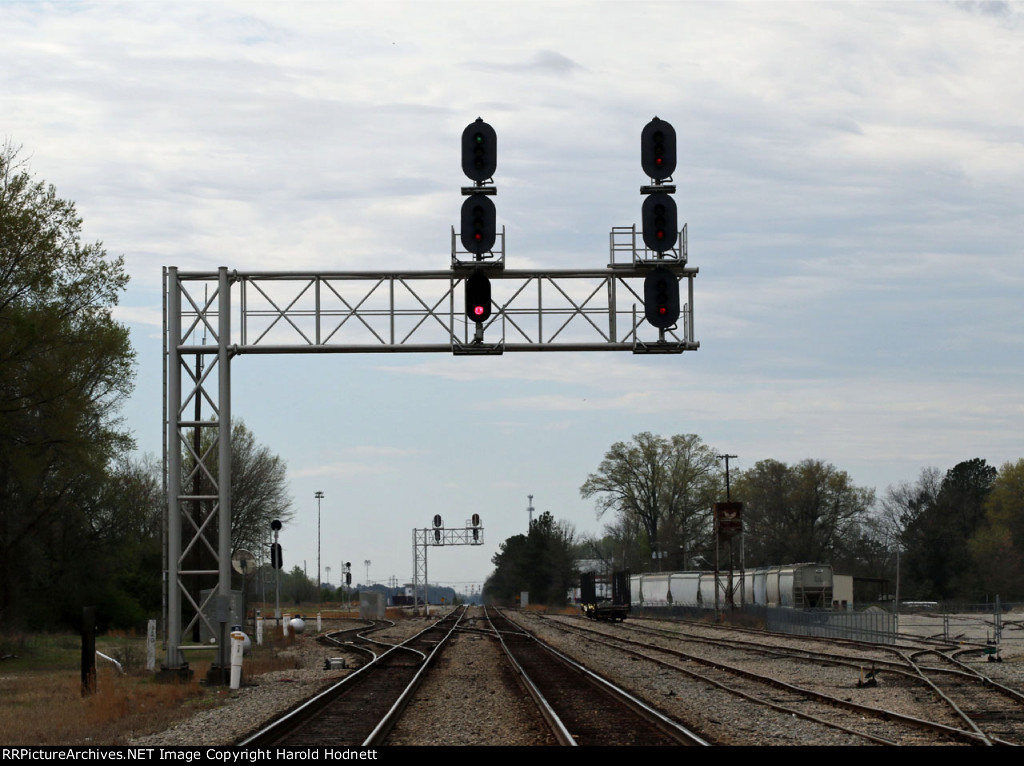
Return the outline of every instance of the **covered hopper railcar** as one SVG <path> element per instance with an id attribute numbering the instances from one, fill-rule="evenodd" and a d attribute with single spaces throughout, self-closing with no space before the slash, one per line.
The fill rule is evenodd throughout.
<path id="1" fill-rule="evenodd" d="M 806 609 L 831 609 L 833 572 L 831 565 L 814 563 L 796 564 L 755 568 L 733 573 L 731 604 Z M 639 574 L 631 577 L 631 594 L 633 607 L 653 607 L 674 606 L 704 608 L 715 608 L 714 572 L 705 571 Z M 731 601 L 727 598 L 728 574 L 719 572 L 719 604 L 723 606 Z"/>

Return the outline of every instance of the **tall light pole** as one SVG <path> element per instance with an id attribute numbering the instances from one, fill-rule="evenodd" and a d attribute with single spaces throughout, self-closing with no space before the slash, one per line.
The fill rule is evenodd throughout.
<path id="1" fill-rule="evenodd" d="M 317 566 L 317 584 L 318 606 L 321 602 L 321 501 L 324 497 L 323 491 L 316 491 L 315 494 L 318 504 L 317 549 L 318 547 Z"/>
<path id="2" fill-rule="evenodd" d="M 369 586 L 369 577 L 368 570 L 369 572 L 369 567 L 371 564 L 371 560 L 368 559 L 363 561 L 366 568 L 366 585 Z"/>

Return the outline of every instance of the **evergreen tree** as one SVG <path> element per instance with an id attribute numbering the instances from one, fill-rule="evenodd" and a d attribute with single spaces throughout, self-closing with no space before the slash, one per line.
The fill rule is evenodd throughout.
<path id="1" fill-rule="evenodd" d="M 492 560 L 496 568 L 484 585 L 484 596 L 490 601 L 508 605 L 515 604 L 521 592 L 528 591 L 530 602 L 552 605 L 565 605 L 569 591 L 575 584 L 577 577 L 574 567 L 573 551 L 574 531 L 567 525 L 557 522 L 549 512 L 543 512 L 531 525 L 528 535 L 516 535 L 505 540 Z"/>

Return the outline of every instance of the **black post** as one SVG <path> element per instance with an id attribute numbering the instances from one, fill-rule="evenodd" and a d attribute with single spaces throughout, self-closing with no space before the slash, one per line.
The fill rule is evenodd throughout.
<path id="1" fill-rule="evenodd" d="M 95 651 L 95 639 L 96 607 L 83 607 L 82 627 L 81 631 L 82 639 L 81 668 L 81 693 L 83 697 L 89 696 L 95 692 L 96 682 Z"/>

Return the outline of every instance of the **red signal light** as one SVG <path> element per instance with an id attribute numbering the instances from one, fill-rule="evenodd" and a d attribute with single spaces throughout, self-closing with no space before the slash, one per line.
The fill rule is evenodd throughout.
<path id="1" fill-rule="evenodd" d="M 642 213 L 644 242 L 648 248 L 657 252 L 664 252 L 671 249 L 676 239 L 676 219 L 677 215 L 675 201 L 665 192 L 649 194 L 643 204 Z"/>
<path id="2" fill-rule="evenodd" d="M 668 329 L 675 324 L 680 315 L 679 289 L 677 277 L 668 269 L 660 266 L 649 273 L 644 282 L 644 307 L 646 319 L 652 326 L 662 330 Z"/>
<path id="3" fill-rule="evenodd" d="M 474 194 L 469 196 L 463 204 L 461 217 L 462 223 L 462 230 L 461 234 L 462 242 L 467 251 L 479 255 L 487 252 L 494 246 L 496 237 L 495 209 L 493 204 L 488 197 L 482 194 Z"/>
<path id="4" fill-rule="evenodd" d="M 473 321 L 479 323 L 487 322 L 491 315 L 491 290 L 490 281 L 485 272 L 478 268 L 465 280 L 465 312 L 467 317 Z"/>

